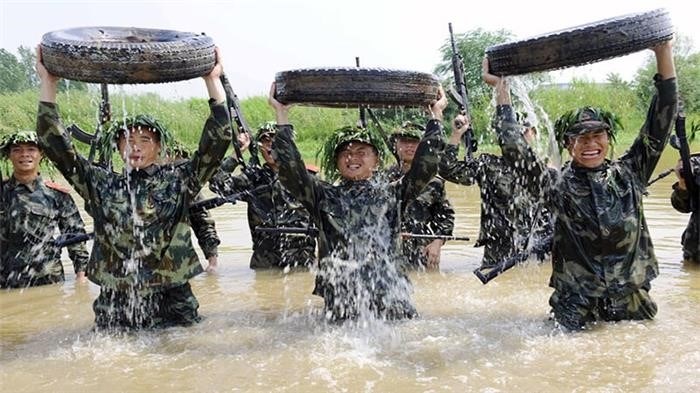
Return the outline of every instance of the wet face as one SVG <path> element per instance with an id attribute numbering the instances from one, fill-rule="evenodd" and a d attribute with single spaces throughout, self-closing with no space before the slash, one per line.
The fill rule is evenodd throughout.
<path id="1" fill-rule="evenodd" d="M 526 127 L 523 133 L 523 136 L 527 143 L 531 145 L 536 139 L 537 135 L 537 130 L 533 127 Z"/>
<path id="2" fill-rule="evenodd" d="M 344 146 L 336 155 L 336 165 L 342 177 L 347 180 L 364 180 L 369 179 L 378 168 L 379 160 L 376 150 L 372 145 L 360 142 L 351 142 Z"/>
<path id="3" fill-rule="evenodd" d="M 590 168 L 595 168 L 601 165 L 604 161 L 609 149 L 609 138 L 607 132 L 602 129 L 589 132 L 569 138 L 567 148 L 572 159 L 575 163 L 583 167 Z"/>
<path id="4" fill-rule="evenodd" d="M 399 137 L 396 141 L 396 149 L 398 154 L 401 161 L 407 164 L 412 163 L 419 141 L 418 139 L 412 138 L 403 137 Z"/>
<path id="5" fill-rule="evenodd" d="M 266 135 L 261 137 L 259 141 L 260 151 L 266 163 L 273 167 L 277 166 L 272 156 L 272 142 L 273 140 L 271 135 Z"/>
<path id="6" fill-rule="evenodd" d="M 120 155 L 133 169 L 143 169 L 157 162 L 159 154 L 161 150 L 161 145 L 157 133 L 147 128 L 135 127 L 128 133 L 123 133 L 119 136 L 118 145 Z"/>
<path id="7" fill-rule="evenodd" d="M 11 146 L 9 152 L 9 158 L 13 166 L 14 173 L 18 175 L 29 175 L 38 173 L 39 164 L 42 158 L 42 154 L 40 149 L 35 143 L 19 143 Z"/>

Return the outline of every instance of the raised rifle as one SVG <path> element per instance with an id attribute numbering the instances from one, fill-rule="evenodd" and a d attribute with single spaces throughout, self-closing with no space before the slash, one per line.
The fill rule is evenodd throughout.
<path id="1" fill-rule="evenodd" d="M 75 124 L 71 124 L 67 129 L 73 137 L 83 143 L 90 144 L 90 150 L 88 160 L 91 164 L 93 162 L 98 149 L 101 136 L 104 131 L 104 127 L 111 121 L 111 106 L 109 98 L 108 85 L 105 83 L 101 83 L 101 101 L 99 107 L 100 116 L 98 124 L 94 134 L 89 134 Z M 109 164 L 109 157 L 105 157 L 101 155 L 99 160 L 103 164 Z"/>
<path id="2" fill-rule="evenodd" d="M 226 94 L 226 99 L 232 125 L 235 123 L 237 129 L 239 133 L 247 133 L 250 139 L 249 151 L 251 156 L 250 161 L 252 165 L 259 166 L 259 159 L 257 149 L 257 142 L 255 140 L 250 128 L 244 117 L 238 97 L 234 92 L 225 74 L 222 74 L 220 78 Z M 237 160 L 244 167 L 246 166 L 240 148 L 237 138 L 234 138 L 233 145 Z"/>
<path id="3" fill-rule="evenodd" d="M 359 108 L 359 124 L 360 128 L 364 129 L 367 127 L 366 110 L 366 106 L 360 103 Z M 359 68 L 360 66 L 360 62 L 359 57 L 355 56 L 356 67 Z"/>
<path id="4" fill-rule="evenodd" d="M 464 69 L 463 59 L 456 46 L 451 23 L 448 23 L 451 43 L 452 55 L 452 66 L 456 91 L 453 88 L 449 89 L 450 98 L 458 105 L 460 113 L 470 119 L 470 124 L 463 136 L 463 142 L 465 146 L 465 159 L 471 159 L 473 151 L 476 151 L 476 145 L 473 141 L 473 132 L 471 124 L 471 120 L 468 93 L 465 76 Z"/>

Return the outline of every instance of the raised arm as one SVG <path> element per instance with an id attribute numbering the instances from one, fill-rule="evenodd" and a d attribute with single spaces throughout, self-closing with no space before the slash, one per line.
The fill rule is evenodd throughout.
<path id="1" fill-rule="evenodd" d="M 672 46 L 671 41 L 667 41 L 652 48 L 655 54 L 657 66 L 657 74 L 654 78 L 657 92 L 652 99 L 647 113 L 647 117 L 640 131 L 639 135 L 626 154 L 619 159 L 628 163 L 639 177 L 639 182 L 646 184 L 651 177 L 653 172 L 669 137 L 678 107 L 678 96 Z"/>
<path id="2" fill-rule="evenodd" d="M 448 181 L 459 184 L 466 185 L 471 185 L 476 182 L 479 170 L 479 160 L 476 158 L 465 158 L 464 162 L 458 159 L 459 148 L 463 135 L 469 127 L 471 121 L 465 116 L 460 114 L 455 117 L 451 124 L 452 131 L 439 164 L 439 175 Z"/>
<path id="3" fill-rule="evenodd" d="M 403 201 L 408 201 L 416 198 L 419 194 L 426 186 L 437 174 L 441 156 L 445 148 L 444 133 L 442 129 L 443 112 L 447 105 L 447 99 L 442 87 L 440 87 L 438 99 L 429 106 L 430 119 L 427 123 L 425 133 L 416 150 L 415 157 L 408 172 L 401 180 L 402 192 L 402 197 Z"/>
<path id="4" fill-rule="evenodd" d="M 288 116 L 291 105 L 284 105 L 275 99 L 276 88 L 273 82 L 269 93 L 268 102 L 275 111 L 278 130 L 274 138 L 272 146 L 272 154 L 275 161 L 278 165 L 278 173 L 280 182 L 291 194 L 297 200 L 310 212 L 314 215 L 318 206 L 316 202 L 319 196 L 318 180 L 308 172 L 297 147 L 294 142 L 294 131 Z"/>
<path id="5" fill-rule="evenodd" d="M 226 105 L 226 98 L 224 89 L 220 79 L 223 69 L 220 50 L 216 47 L 216 64 L 210 73 L 202 77 L 204 81 L 210 98 L 209 102 L 211 113 L 205 124 L 200 140 L 198 149 L 192 159 L 192 165 L 197 184 L 190 184 L 190 190 L 194 197 L 205 183 L 211 178 L 219 167 L 233 138 L 233 134 L 228 109 Z"/>

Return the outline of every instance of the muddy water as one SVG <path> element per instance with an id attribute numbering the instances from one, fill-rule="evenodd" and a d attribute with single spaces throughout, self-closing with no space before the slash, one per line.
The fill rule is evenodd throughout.
<path id="1" fill-rule="evenodd" d="M 679 239 L 688 217 L 671 209 L 669 199 L 673 175 L 653 185 L 644 204 L 662 275 L 653 282 L 652 294 L 660 308 L 655 321 L 601 324 L 584 333 L 562 334 L 547 321 L 550 265 L 529 265 L 511 270 L 484 287 L 471 272 L 478 264 L 482 250 L 461 242 L 447 243 L 442 256 L 441 273 L 412 273 L 419 319 L 405 322 L 328 325 L 320 319 L 321 299 L 310 295 L 313 279 L 310 273 L 255 273 L 247 268 L 250 251 L 244 204 L 222 207 L 214 211 L 221 239 L 220 268 L 217 275 L 201 275 L 192 281 L 204 321 L 195 327 L 113 336 L 92 333 L 92 301 L 99 291 L 95 285 L 76 285 L 70 273 L 66 284 L 0 293 L 0 390 L 4 392 L 152 392 L 158 390 L 198 392 L 233 391 L 346 392 L 503 391 L 602 392 L 664 392 L 697 391 L 700 386 L 700 269 L 682 265 Z M 478 189 L 450 186 L 447 190 L 457 212 L 456 233 L 475 239 L 478 231 Z M 673 166 L 677 155 L 666 154 L 658 170 Z M 73 272 L 66 258 L 66 272 Z"/>

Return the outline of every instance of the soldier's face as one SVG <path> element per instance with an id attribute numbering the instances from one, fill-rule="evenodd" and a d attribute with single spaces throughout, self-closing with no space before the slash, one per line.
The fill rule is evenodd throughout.
<path id="1" fill-rule="evenodd" d="M 265 161 L 268 165 L 275 166 L 276 164 L 272 156 L 272 138 L 269 136 L 265 136 L 260 139 L 259 145 L 261 153 Z"/>
<path id="2" fill-rule="evenodd" d="M 579 165 L 588 168 L 595 168 L 601 165 L 604 161 L 609 149 L 609 139 L 606 130 L 597 130 L 569 138 L 569 142 L 567 148 L 573 161 Z"/>
<path id="3" fill-rule="evenodd" d="M 143 169 L 157 162 L 161 147 L 160 142 L 156 133 L 149 129 L 138 127 L 134 127 L 127 135 L 123 134 L 119 137 L 118 144 L 120 155 L 133 169 Z"/>
<path id="4" fill-rule="evenodd" d="M 419 141 L 418 139 L 413 138 L 399 137 L 396 141 L 396 149 L 400 159 L 406 163 L 412 163 Z"/>
<path id="5" fill-rule="evenodd" d="M 13 171 L 17 174 L 29 174 L 38 172 L 38 168 L 42 157 L 41 151 L 37 145 L 32 143 L 18 143 L 20 144 L 15 144 L 10 147 L 9 158 L 13 166 Z"/>
<path id="6" fill-rule="evenodd" d="M 370 178 L 376 170 L 379 162 L 377 154 L 373 146 L 365 143 L 357 142 L 351 142 L 338 152 L 336 158 L 336 165 L 342 177 L 348 180 L 365 180 Z"/>

